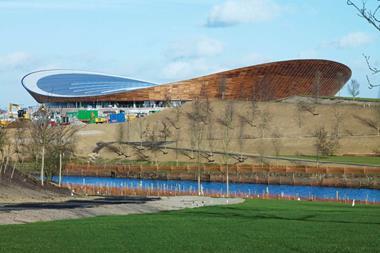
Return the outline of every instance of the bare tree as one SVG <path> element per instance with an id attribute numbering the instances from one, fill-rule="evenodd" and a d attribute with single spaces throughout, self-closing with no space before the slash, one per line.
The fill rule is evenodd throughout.
<path id="1" fill-rule="evenodd" d="M 257 146 L 257 151 L 259 155 L 259 159 L 261 166 L 262 169 L 264 167 L 265 159 L 265 147 L 263 139 L 261 139 L 263 138 L 259 139 L 259 142 Z"/>
<path id="2" fill-rule="evenodd" d="M 273 148 L 275 152 L 276 157 L 277 159 L 280 154 L 281 150 L 283 146 L 283 144 L 281 140 L 281 136 L 282 137 L 280 132 L 276 127 L 272 133 L 272 142 Z"/>
<path id="3" fill-rule="evenodd" d="M 226 79 L 224 76 L 222 77 L 218 80 L 218 91 L 220 99 L 224 100 L 225 96 L 226 86 Z"/>
<path id="4" fill-rule="evenodd" d="M 39 164 L 38 159 L 40 156 L 41 165 L 40 175 L 41 185 L 44 185 L 45 177 L 46 176 L 48 181 L 52 174 L 62 168 L 63 159 L 68 158 L 74 153 L 75 145 L 75 134 L 78 129 L 72 126 L 62 126 L 64 125 L 52 126 L 50 123 L 50 111 L 44 107 L 40 109 L 37 115 L 37 120 L 34 120 L 29 124 L 30 140 L 28 148 L 29 152 L 36 160 L 36 165 Z"/>
<path id="5" fill-rule="evenodd" d="M 238 124 L 239 132 L 238 140 L 239 146 L 239 156 L 233 158 L 235 158 L 239 163 L 244 162 L 247 158 L 243 156 L 243 152 L 246 138 L 245 133 L 247 122 L 247 121 L 244 116 L 240 115 L 239 116 L 239 126 Z"/>
<path id="6" fill-rule="evenodd" d="M 376 1 L 369 2 L 364 0 L 358 1 L 347 0 L 347 5 L 351 6 L 356 9 L 358 16 L 364 19 L 365 20 L 378 31 L 380 31 L 380 4 L 378 0 Z M 375 75 L 380 74 L 380 69 L 372 64 L 370 60 L 370 56 L 366 55 L 364 55 L 365 60 L 370 71 L 372 76 Z M 380 87 L 380 84 L 374 84 L 369 75 L 366 76 L 368 83 L 370 89 L 371 89 L 375 87 Z"/>
<path id="7" fill-rule="evenodd" d="M 7 130 L 5 128 L 1 128 L 0 126 L 0 152 L 2 159 L 4 159 L 4 155 L 6 144 L 8 143 L 8 139 Z"/>
<path id="8" fill-rule="evenodd" d="M 198 195 L 202 194 L 201 193 L 201 173 L 200 169 L 201 147 L 202 141 L 203 143 L 205 129 L 206 119 L 204 107 L 204 103 L 197 97 L 192 103 L 191 111 L 186 114 L 190 122 L 190 126 L 189 130 L 190 134 L 190 141 L 193 152 L 196 147 L 197 157 L 197 165 L 198 171 L 197 175 L 198 187 Z"/>
<path id="9" fill-rule="evenodd" d="M 141 146 L 137 147 L 136 148 L 141 151 L 144 150 L 143 144 L 144 136 L 144 120 L 141 118 L 139 118 L 138 121 L 138 130 L 140 145 Z"/>
<path id="10" fill-rule="evenodd" d="M 353 98 L 354 101 L 355 99 L 359 94 L 360 92 L 360 83 L 356 80 L 353 79 L 348 85 L 347 88 L 349 93 Z"/>
<path id="11" fill-rule="evenodd" d="M 334 131 L 333 133 L 329 135 L 328 131 L 323 127 L 318 127 L 314 133 L 315 140 L 315 144 L 314 145 L 316 149 L 316 157 L 317 167 L 319 164 L 319 160 L 321 155 L 332 155 L 336 152 L 339 147 L 339 137 Z"/>
<path id="12" fill-rule="evenodd" d="M 223 146 L 222 144 L 223 152 L 223 162 L 225 167 L 226 181 L 226 186 L 227 198 L 229 195 L 229 164 L 230 156 L 229 152 L 230 144 L 232 137 L 233 124 L 234 114 L 234 101 L 229 101 L 225 103 L 224 110 L 222 117 L 219 119 L 219 123 L 222 125 L 223 129 Z"/>
<path id="13" fill-rule="evenodd" d="M 344 116 L 342 112 L 339 109 L 339 105 L 337 104 L 335 104 L 334 109 L 334 121 L 333 132 L 339 139 L 341 136 L 341 130 Z"/>
<path id="14" fill-rule="evenodd" d="M 48 163 L 47 164 L 49 169 L 47 174 L 50 176 L 56 171 L 58 171 L 59 180 L 58 181 L 59 185 L 61 185 L 62 175 L 62 169 L 67 161 L 75 154 L 76 140 L 75 135 L 79 129 L 77 127 L 69 125 L 65 126 L 66 125 L 60 125 L 53 128 L 54 132 L 52 139 L 48 145 L 49 149 L 49 158 L 47 159 Z"/>
<path id="15" fill-rule="evenodd" d="M 0 173 L 0 177 L 4 166 L 6 166 L 6 160 L 10 159 L 9 158 L 6 154 L 6 148 L 9 142 L 7 131 L 5 128 L 1 128 L 0 126 L 0 152 L 1 156 Z"/>
<path id="16" fill-rule="evenodd" d="M 347 5 L 354 7 L 357 11 L 358 12 L 358 16 L 364 19 L 379 31 L 380 31 L 380 3 L 376 4 L 371 5 L 373 6 L 368 7 L 367 3 L 368 1 L 361 0 L 361 4 L 360 6 L 358 3 L 354 3 L 358 1 L 347 0 Z M 376 1 L 379 2 L 378 0 Z"/>
<path id="17" fill-rule="evenodd" d="M 304 110 L 303 111 L 303 106 L 304 102 L 300 101 L 298 103 L 297 101 L 296 108 L 296 114 L 298 125 L 299 128 L 303 127 L 302 126 L 303 119 L 302 114 Z"/>
<path id="18" fill-rule="evenodd" d="M 256 122 L 260 112 L 258 108 L 257 102 L 255 97 L 253 97 L 250 102 L 250 105 L 245 113 L 240 115 L 241 120 L 244 120 L 248 125 L 252 127 L 256 127 Z"/>
<path id="19" fill-rule="evenodd" d="M 265 137 L 265 131 L 268 130 L 269 130 L 269 125 L 272 120 L 272 117 L 269 111 L 268 110 L 264 110 L 260 112 L 260 120 L 258 124 L 258 126 L 260 130 L 260 137 L 263 138 Z"/>
<path id="20" fill-rule="evenodd" d="M 45 172 L 45 164 L 46 150 L 47 146 L 53 138 L 54 132 L 50 124 L 50 120 L 49 115 L 50 113 L 48 109 L 42 107 L 38 112 L 38 119 L 31 122 L 29 132 L 30 130 L 31 142 L 31 150 L 34 154 L 37 161 L 38 154 L 42 155 L 41 156 L 41 164 L 40 175 L 41 185 L 44 186 Z"/>
<path id="21" fill-rule="evenodd" d="M 205 122 L 207 126 L 207 135 L 208 147 L 209 151 L 206 155 L 207 160 L 211 163 L 215 161 L 214 158 L 214 151 L 215 131 L 215 121 L 213 111 L 213 109 L 210 102 L 208 98 L 206 98 L 205 105 Z"/>
<path id="22" fill-rule="evenodd" d="M 315 76 L 313 82 L 313 87 L 312 85 L 313 90 L 313 94 L 315 101 L 316 104 L 320 102 L 319 101 L 321 85 L 322 72 L 320 71 L 316 71 Z"/>
<path id="23" fill-rule="evenodd" d="M 25 132 L 26 125 L 21 122 L 18 123 L 16 127 L 15 132 L 13 147 L 14 152 L 16 157 L 16 161 L 18 162 L 22 159 L 21 158 L 26 150 L 26 130 Z"/>
<path id="24" fill-rule="evenodd" d="M 174 115 L 173 119 L 170 117 L 166 117 L 166 121 L 167 121 L 171 124 L 174 129 L 175 152 L 176 161 L 176 165 L 178 166 L 179 160 L 178 161 L 179 157 L 178 156 L 179 152 L 178 147 L 179 149 L 179 143 L 181 139 L 181 128 L 180 121 L 181 123 L 182 110 L 180 106 L 176 106 L 174 109 Z"/>
<path id="25" fill-rule="evenodd" d="M 12 148 L 14 159 L 13 169 L 11 175 L 11 179 L 13 178 L 14 172 L 18 164 L 23 165 L 25 154 L 27 150 L 27 145 L 26 140 L 27 138 L 26 133 L 26 129 L 25 122 L 19 122 L 16 126 L 14 137 L 13 140 L 15 141 L 12 143 L 13 148 Z"/>
<path id="26" fill-rule="evenodd" d="M 366 55 L 364 55 L 368 68 L 370 71 L 372 76 L 380 74 L 380 68 L 377 67 L 370 62 L 370 56 Z M 375 87 L 380 87 L 380 84 L 375 84 L 374 81 L 372 81 L 369 75 L 366 75 L 367 81 L 370 89 L 374 88 Z"/>
<path id="27" fill-rule="evenodd" d="M 156 166 L 158 163 L 158 158 L 157 154 L 160 149 L 159 141 L 160 135 L 159 136 L 158 122 L 155 122 L 152 127 L 151 129 L 149 126 L 149 124 L 147 125 L 145 130 L 144 133 L 146 137 L 149 142 L 150 146 L 150 151 L 153 153 Z"/>
<path id="28" fill-rule="evenodd" d="M 160 136 L 163 141 L 163 143 L 164 149 L 162 150 L 163 154 L 167 154 L 168 153 L 167 148 L 167 140 L 171 135 L 172 134 L 169 127 L 167 122 L 165 121 L 161 121 L 162 127 L 160 131 Z"/>

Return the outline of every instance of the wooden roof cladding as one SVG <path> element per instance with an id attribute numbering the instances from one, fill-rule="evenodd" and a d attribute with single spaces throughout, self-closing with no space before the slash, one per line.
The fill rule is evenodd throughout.
<path id="1" fill-rule="evenodd" d="M 33 93 L 32 95 L 40 102 L 75 102 L 84 101 L 88 102 L 101 101 L 135 101 L 154 100 L 158 101 L 171 100 L 191 100 L 197 97 L 219 98 L 232 99 L 255 99 L 264 101 L 282 98 L 295 95 L 306 96 L 314 95 L 317 93 L 321 96 L 334 96 L 348 80 L 351 76 L 351 70 L 346 66 L 336 62 L 325 60 L 291 60 L 286 61 L 263 64 L 226 71 L 196 78 L 132 91 L 101 96 L 87 97 L 72 97 L 68 98 L 58 97 L 48 97 Z"/>

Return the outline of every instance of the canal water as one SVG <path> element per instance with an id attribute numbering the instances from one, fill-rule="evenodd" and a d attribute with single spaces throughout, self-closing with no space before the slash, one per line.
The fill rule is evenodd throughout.
<path id="1" fill-rule="evenodd" d="M 282 196 L 288 196 L 304 198 L 336 199 L 343 200 L 356 200 L 372 202 L 380 202 L 380 190 L 372 189 L 345 188 L 333 187 L 311 186 L 276 185 L 272 185 L 244 183 L 230 183 L 229 187 L 231 195 L 245 195 L 252 196 L 266 194 Z M 182 192 L 197 192 L 198 187 L 196 181 L 174 180 L 161 180 L 141 179 L 119 178 L 94 177 L 72 176 L 66 176 L 62 178 L 62 184 L 70 184 L 115 187 L 127 187 L 133 189 L 158 190 Z M 208 194 L 226 194 L 226 184 L 218 182 L 202 182 L 201 184 L 203 193 Z M 53 181 L 57 182 L 59 177 L 53 177 Z"/>

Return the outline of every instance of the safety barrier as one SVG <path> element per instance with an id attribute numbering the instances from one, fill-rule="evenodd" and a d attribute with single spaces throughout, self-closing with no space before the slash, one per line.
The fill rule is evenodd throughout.
<path id="1" fill-rule="evenodd" d="M 319 186 L 350 187 L 358 188 L 362 187 L 380 189 L 380 168 L 344 167 L 328 167 L 292 166 L 265 166 L 246 164 L 238 164 L 236 165 L 229 165 L 229 180 L 232 182 L 270 184 L 306 185 Z M 141 178 L 148 179 L 178 180 L 197 180 L 198 172 L 198 166 L 194 165 L 178 166 L 156 165 L 117 165 L 67 164 L 64 171 L 64 175 L 85 176 L 108 177 Z M 226 180 L 225 169 L 224 165 L 199 165 L 201 181 L 223 182 Z"/>

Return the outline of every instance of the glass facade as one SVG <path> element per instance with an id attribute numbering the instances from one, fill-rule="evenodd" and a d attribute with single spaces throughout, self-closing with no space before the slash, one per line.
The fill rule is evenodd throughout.
<path id="1" fill-rule="evenodd" d="M 120 102 L 116 101 L 104 102 L 70 102 L 50 103 L 46 104 L 51 108 L 95 108 L 115 108 L 113 107 L 122 108 L 144 108 L 167 107 L 174 107 L 182 105 L 184 101 L 175 100 L 173 101 L 142 101 L 128 102 L 124 101 Z"/>
<path id="2" fill-rule="evenodd" d="M 56 74 L 43 77 L 37 81 L 37 87 L 42 90 L 50 94 L 69 96 L 88 96 L 103 95 L 150 87 L 157 85 L 155 84 L 126 78 L 109 76 L 97 74 L 69 73 L 63 74 Z"/>

